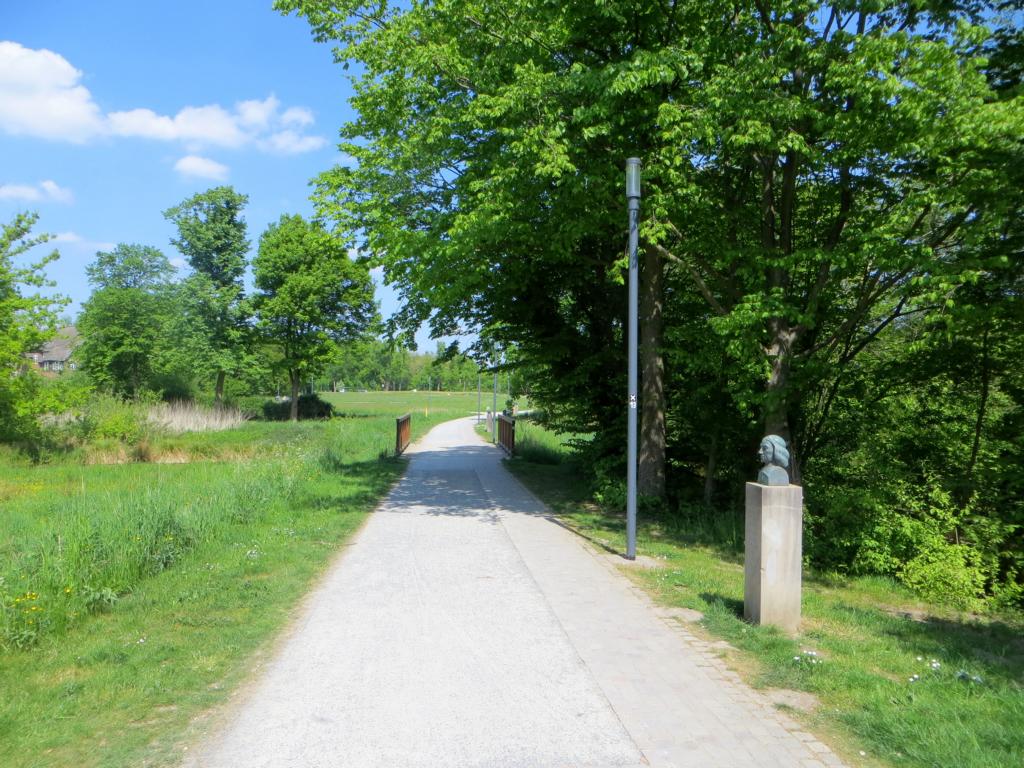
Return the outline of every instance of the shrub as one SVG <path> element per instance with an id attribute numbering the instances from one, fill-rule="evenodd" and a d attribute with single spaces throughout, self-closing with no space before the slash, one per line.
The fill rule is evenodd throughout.
<path id="1" fill-rule="evenodd" d="M 898 575 L 900 580 L 927 600 L 948 603 L 962 609 L 976 609 L 982 605 L 985 585 L 984 575 L 978 566 L 976 554 L 971 548 L 963 545 L 951 545 L 934 541 L 931 545 L 904 565 Z"/>
<path id="2" fill-rule="evenodd" d="M 321 399 L 315 394 L 308 394 L 299 396 L 298 407 L 298 413 L 299 419 L 324 419 L 333 417 L 333 408 L 331 404 Z M 263 418 L 269 421 L 284 421 L 289 419 L 291 402 L 288 398 L 280 401 L 266 401 L 263 406 Z"/>
<path id="3" fill-rule="evenodd" d="M 132 446 L 141 439 L 146 429 L 145 413 L 137 402 L 127 401 L 108 395 L 94 395 L 87 403 L 77 419 L 76 428 L 79 437 L 85 441 L 106 439 L 119 441 Z"/>
<path id="4" fill-rule="evenodd" d="M 264 395 L 244 395 L 236 397 L 230 399 L 229 404 L 249 418 L 263 418 L 265 405 L 274 401 Z"/>

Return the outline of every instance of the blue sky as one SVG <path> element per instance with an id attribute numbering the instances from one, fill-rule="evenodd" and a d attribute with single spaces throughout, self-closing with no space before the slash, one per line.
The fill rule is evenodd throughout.
<path id="1" fill-rule="evenodd" d="M 254 249 L 264 228 L 283 213 L 311 214 L 309 179 L 345 158 L 337 149 L 338 127 L 353 115 L 347 102 L 351 91 L 341 67 L 333 62 L 330 46 L 314 43 L 305 21 L 273 12 L 270 0 L 159 0 L 37 0 L 33 3 L 3 3 L 0 12 L 0 220 L 7 222 L 19 211 L 33 210 L 41 215 L 35 231 L 56 234 L 61 258 L 47 270 L 59 292 L 73 299 L 72 315 L 89 295 L 84 269 L 97 252 L 120 242 L 153 245 L 183 265 L 170 240 L 174 231 L 161 212 L 190 195 L 224 183 L 251 197 L 245 215 Z M 396 309 L 394 293 L 380 286 L 377 292 L 385 315 Z M 419 333 L 420 348 L 432 350 L 435 344 Z"/>

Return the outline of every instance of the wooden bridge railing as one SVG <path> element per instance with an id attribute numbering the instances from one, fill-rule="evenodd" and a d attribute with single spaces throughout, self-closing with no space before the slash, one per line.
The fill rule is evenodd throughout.
<path id="1" fill-rule="evenodd" d="M 408 446 L 411 440 L 411 413 L 407 413 L 401 416 L 396 419 L 396 432 L 395 455 L 400 456 Z"/>
<path id="2" fill-rule="evenodd" d="M 499 414 L 497 419 L 498 435 L 498 443 L 503 450 L 510 456 L 514 453 L 515 441 L 515 418 L 503 414 Z"/>

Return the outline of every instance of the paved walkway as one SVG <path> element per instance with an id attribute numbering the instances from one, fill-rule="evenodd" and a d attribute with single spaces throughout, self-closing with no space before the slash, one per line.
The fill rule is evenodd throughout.
<path id="1" fill-rule="evenodd" d="M 409 471 L 322 581 L 275 659 L 219 728 L 190 757 L 188 765 L 206 768 L 608 768 L 630 766 L 725 768 L 759 766 L 814 768 L 841 765 L 830 751 L 729 672 L 703 644 L 658 610 L 602 557 L 544 515 L 546 510 L 501 466 L 500 451 L 479 440 L 470 417 L 440 425 L 409 451 Z"/>

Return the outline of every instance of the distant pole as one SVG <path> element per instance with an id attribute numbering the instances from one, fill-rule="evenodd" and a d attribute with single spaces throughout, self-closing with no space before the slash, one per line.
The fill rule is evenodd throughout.
<path id="1" fill-rule="evenodd" d="M 499 377 L 497 371 L 495 371 L 493 377 L 493 388 L 492 409 L 493 419 L 492 424 L 494 425 L 492 428 L 492 443 L 496 443 L 497 421 L 497 405 L 498 385 Z"/>
<path id="2" fill-rule="evenodd" d="M 426 405 L 425 412 L 425 416 L 429 416 L 429 409 L 431 393 L 431 388 L 432 384 L 431 379 L 428 375 L 428 384 Z"/>
<path id="3" fill-rule="evenodd" d="M 626 165 L 626 193 L 628 205 L 629 227 L 628 333 L 628 405 L 627 422 L 628 426 L 627 447 L 627 559 L 636 560 L 637 460 L 637 423 L 638 401 L 637 375 L 638 363 L 638 224 L 641 192 L 640 187 L 641 165 L 639 158 L 628 158 Z"/>
<path id="4" fill-rule="evenodd" d="M 477 420 L 477 424 L 479 424 L 481 420 L 482 406 L 482 372 L 478 372 L 478 401 Z"/>

